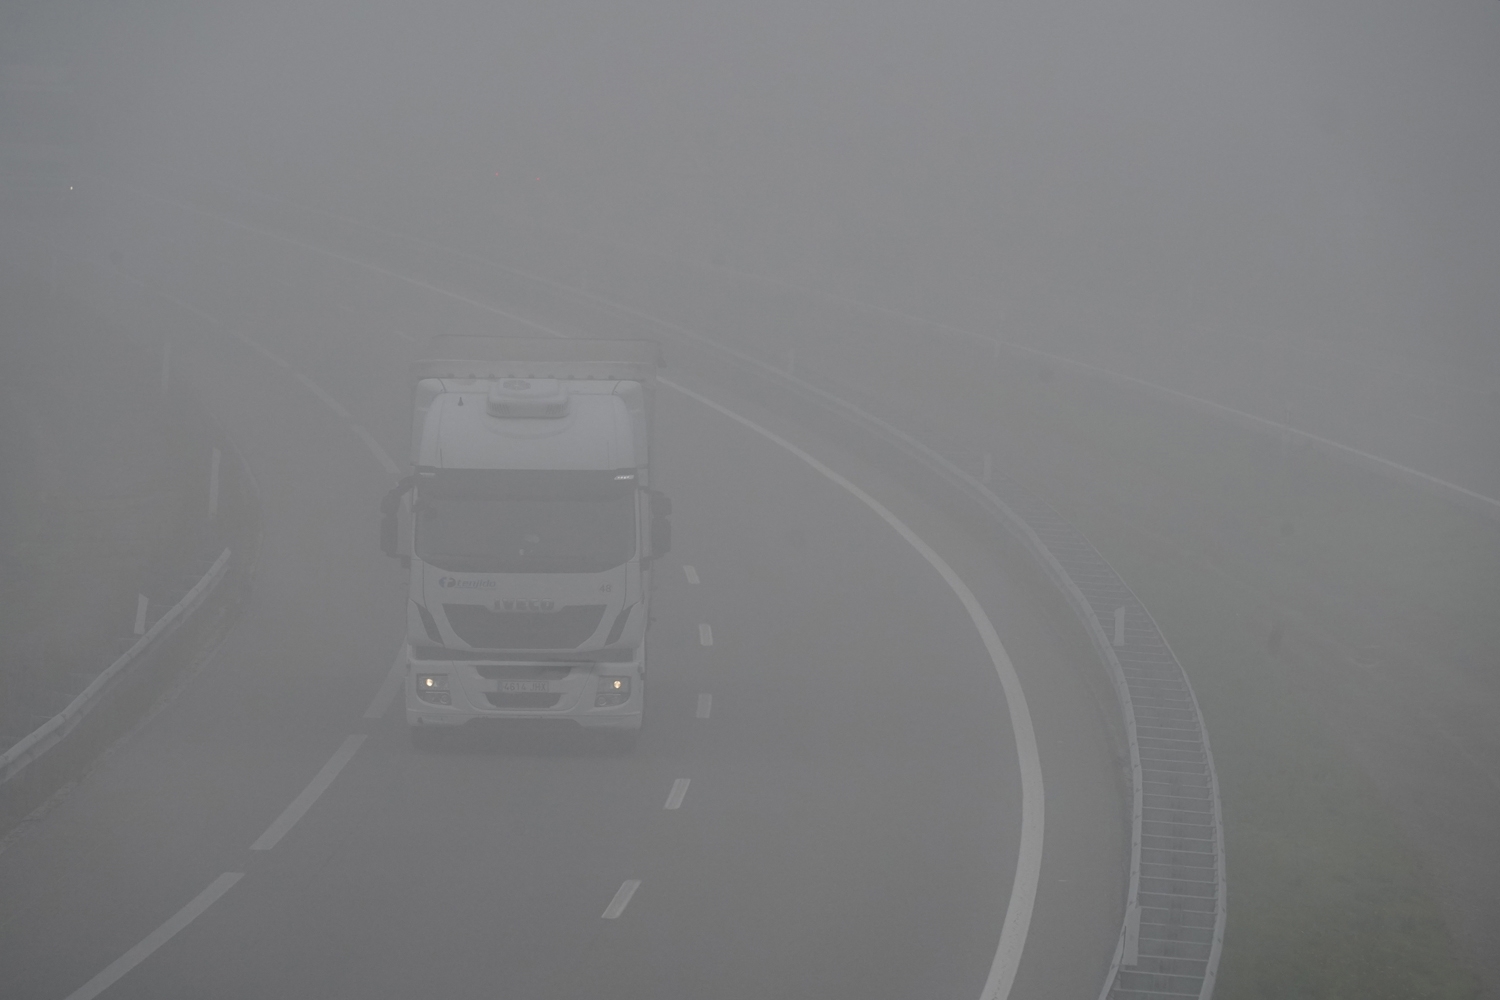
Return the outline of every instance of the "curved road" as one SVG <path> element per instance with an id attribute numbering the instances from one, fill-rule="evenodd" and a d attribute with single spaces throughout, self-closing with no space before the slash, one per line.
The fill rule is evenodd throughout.
<path id="1" fill-rule="evenodd" d="M 410 750 L 398 707 L 379 697 L 403 633 L 404 574 L 376 548 L 374 508 L 390 477 L 375 452 L 404 456 L 406 342 L 336 314 L 316 288 L 271 282 L 216 258 L 218 285 L 183 263 L 166 279 L 200 314 L 159 301 L 134 319 L 172 331 L 175 359 L 237 441 L 257 481 L 266 520 L 252 596 L 238 626 L 165 707 L 0 853 L 0 967 L 6 997 L 343 996 L 980 996 L 1011 897 L 1022 820 L 1017 745 L 999 676 L 972 617 L 922 554 L 851 493 L 774 442 L 687 396 L 662 393 L 658 473 L 676 508 L 673 555 L 658 564 L 647 731 L 634 754 L 615 757 L 583 741 L 476 734 L 437 754 Z M 1087 642 L 1025 566 L 1009 567 L 876 468 L 741 398 L 733 407 L 794 440 L 887 503 L 956 568 L 994 619 L 1027 688 L 1047 782 L 1047 851 L 1015 996 L 1095 996 L 1118 933 L 1124 836 L 1119 787 Z"/>

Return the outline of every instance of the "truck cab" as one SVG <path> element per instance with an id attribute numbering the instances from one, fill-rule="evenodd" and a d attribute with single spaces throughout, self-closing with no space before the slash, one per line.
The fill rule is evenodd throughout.
<path id="1" fill-rule="evenodd" d="M 630 341 L 539 341 L 439 337 L 414 372 L 412 471 L 386 500 L 386 550 L 409 563 L 406 702 L 408 724 L 417 743 L 474 720 L 550 719 L 630 737 L 640 729 L 644 707 L 650 566 L 669 546 L 669 502 L 650 488 L 649 446 L 656 345 Z"/>

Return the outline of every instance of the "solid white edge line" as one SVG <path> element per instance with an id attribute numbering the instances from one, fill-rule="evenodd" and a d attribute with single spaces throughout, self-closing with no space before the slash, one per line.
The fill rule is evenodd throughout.
<path id="1" fill-rule="evenodd" d="M 705 647 L 712 646 L 713 642 L 711 627 L 707 624 L 699 624 L 699 632 L 700 644 Z"/>
<path id="2" fill-rule="evenodd" d="M 687 792 L 690 782 L 689 778 L 680 778 L 675 780 L 665 804 L 664 809 L 669 810 L 676 810 L 680 808 Z"/>
<path id="3" fill-rule="evenodd" d="M 706 719 L 710 717 L 712 705 L 712 694 L 698 694 L 696 717 L 702 719 Z"/>
<path id="4" fill-rule="evenodd" d="M 790 441 L 715 402 L 666 378 L 659 378 L 661 382 L 781 446 L 860 500 L 906 540 L 938 573 L 963 604 L 980 636 L 1000 679 L 1015 738 L 1022 787 L 1021 836 L 1011 893 L 992 966 L 981 996 L 983 1000 L 1001 1000 L 1008 997 L 1018 969 L 1028 932 L 1039 881 L 1044 829 L 1044 792 L 1038 748 L 1029 710 L 1017 673 L 990 619 L 975 595 L 942 557 L 915 534 L 901 519 L 863 490 Z"/>
<path id="5" fill-rule="evenodd" d="M 1002 682 L 1016 740 L 1022 779 L 1022 834 L 1015 879 L 996 955 L 982 996 L 987 1000 L 996 1000 L 1008 996 L 1024 946 L 1039 877 L 1043 831 L 1043 789 L 1034 731 L 1018 678 L 992 624 L 975 597 L 950 566 L 883 505 L 801 449 L 768 430 L 694 392 L 663 377 L 658 381 L 687 395 L 777 443 L 861 499 L 926 558 L 961 599 L 979 631 Z M 557 332 L 496 308 L 377 267 L 308 246 L 312 250 L 397 277 L 496 314 L 503 315 L 557 336 Z M 261 232 L 266 237 L 294 244 L 298 241 Z M 290 367 L 258 345 L 254 345 L 279 364 Z M 254 228 L 222 219 L 227 224 L 257 232 Z M 196 213 L 202 210 L 183 205 Z"/>
<path id="6" fill-rule="evenodd" d="M 270 850 L 285 835 L 327 789 L 353 756 L 366 737 L 362 734 L 348 736 L 307 786 L 251 846 L 251 850 Z"/>
<path id="7" fill-rule="evenodd" d="M 641 884 L 641 879 L 630 879 L 623 883 L 602 915 L 602 919 L 617 919 L 624 911 L 634 894 Z"/>
<path id="8" fill-rule="evenodd" d="M 91 1000 L 103 992 L 152 954 L 207 909 L 242 877 L 243 873 L 232 872 L 219 875 L 208 887 L 144 939 L 78 989 L 69 995 L 67 1000 Z"/>
<path id="9" fill-rule="evenodd" d="M 683 568 L 687 579 L 690 584 L 697 585 L 701 582 L 695 569 L 692 565 L 684 565 Z"/>
<path id="10" fill-rule="evenodd" d="M 377 720 L 383 718 L 393 702 L 399 686 L 403 680 L 407 661 L 404 643 L 396 652 L 395 660 L 363 716 L 366 720 Z"/>

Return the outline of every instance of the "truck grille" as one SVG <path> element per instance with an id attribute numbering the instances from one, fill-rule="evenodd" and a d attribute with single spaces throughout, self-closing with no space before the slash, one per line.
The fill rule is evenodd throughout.
<path id="1" fill-rule="evenodd" d="M 550 649 L 572 649 L 582 644 L 597 630 L 606 607 L 602 604 L 568 606 L 552 612 L 496 612 L 482 605 L 468 604 L 444 604 L 443 609 L 457 636 L 471 647 L 482 649 L 537 650 Z"/>
<path id="2" fill-rule="evenodd" d="M 474 668 L 478 675 L 488 680 L 517 679 L 533 680 L 540 679 L 555 680 L 564 678 L 572 671 L 572 665 L 568 664 L 545 665 L 531 664 L 476 664 Z"/>
<path id="3" fill-rule="evenodd" d="M 543 709 L 555 707 L 561 701 L 562 693 L 492 693 L 485 696 L 493 707 L 512 709 Z"/>

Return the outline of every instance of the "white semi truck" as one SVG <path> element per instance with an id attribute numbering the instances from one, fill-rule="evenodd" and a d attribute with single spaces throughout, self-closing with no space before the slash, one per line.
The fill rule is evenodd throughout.
<path id="1" fill-rule="evenodd" d="M 410 565 L 405 713 L 414 743 L 428 746 L 445 732 L 475 720 L 549 719 L 612 732 L 622 743 L 632 742 L 643 721 L 651 563 L 670 546 L 669 499 L 651 488 L 650 446 L 659 348 L 654 342 L 438 336 L 414 367 L 412 473 L 384 498 L 382 548 Z"/>

